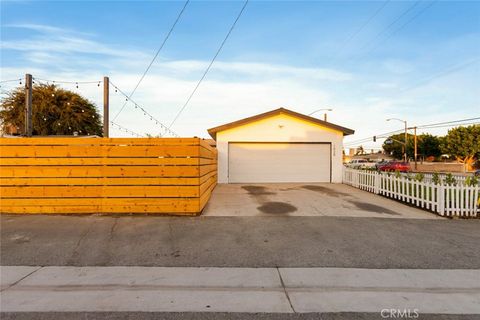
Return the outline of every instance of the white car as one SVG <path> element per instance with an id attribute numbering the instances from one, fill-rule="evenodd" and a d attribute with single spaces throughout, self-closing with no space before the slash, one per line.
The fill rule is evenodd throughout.
<path id="1" fill-rule="evenodd" d="M 347 163 L 348 168 L 349 167 L 359 169 L 374 168 L 375 166 L 375 162 L 370 162 L 365 159 L 354 159 Z"/>

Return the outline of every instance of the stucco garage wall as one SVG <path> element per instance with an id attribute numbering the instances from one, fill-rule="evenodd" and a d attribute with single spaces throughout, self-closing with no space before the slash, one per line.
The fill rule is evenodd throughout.
<path id="1" fill-rule="evenodd" d="M 279 114 L 268 118 L 223 131 L 217 132 L 218 168 L 218 183 L 228 183 L 228 143 L 231 142 L 332 142 L 331 154 L 332 158 L 332 182 L 337 183 L 341 183 L 342 175 L 342 153 L 343 133 L 340 131 L 314 124 L 310 122 L 284 114 Z"/>

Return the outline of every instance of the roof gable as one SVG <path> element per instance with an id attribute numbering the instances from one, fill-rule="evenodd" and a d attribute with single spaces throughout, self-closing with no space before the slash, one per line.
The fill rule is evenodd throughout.
<path id="1" fill-rule="evenodd" d="M 239 120 L 219 126 L 207 130 L 214 140 L 216 138 L 216 133 L 237 127 L 281 114 L 284 114 L 310 122 L 315 124 L 342 132 L 344 136 L 349 135 L 354 133 L 354 130 L 347 128 L 325 121 L 306 115 L 299 113 L 293 111 L 285 108 L 281 108 Z"/>

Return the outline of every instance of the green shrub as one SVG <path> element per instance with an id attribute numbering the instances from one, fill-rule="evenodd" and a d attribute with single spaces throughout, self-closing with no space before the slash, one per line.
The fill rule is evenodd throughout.
<path id="1" fill-rule="evenodd" d="M 448 185 L 454 185 L 455 187 L 456 183 L 456 180 L 452 174 L 450 173 L 449 173 L 445 176 L 444 183 Z"/>
<path id="2" fill-rule="evenodd" d="M 423 182 L 424 178 L 424 174 L 422 173 L 416 173 L 414 179 L 419 182 Z"/>
<path id="3" fill-rule="evenodd" d="M 441 182 L 441 180 L 439 174 L 436 172 L 434 172 L 432 176 L 432 182 L 436 185 L 440 184 Z"/>
<path id="4" fill-rule="evenodd" d="M 479 179 L 475 176 L 468 176 L 465 181 L 465 184 L 468 186 L 474 186 L 478 185 L 479 181 Z"/>

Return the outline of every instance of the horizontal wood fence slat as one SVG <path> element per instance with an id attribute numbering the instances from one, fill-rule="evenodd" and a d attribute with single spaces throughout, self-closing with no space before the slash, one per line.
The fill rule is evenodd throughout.
<path id="1" fill-rule="evenodd" d="M 49 138 L 0 138 L 0 204 L 2 213 L 134 213 L 199 214 L 206 204 L 217 182 L 217 151 L 204 140 L 196 138 Z"/>
<path id="2" fill-rule="evenodd" d="M 10 146 L 2 146 L 2 157 L 57 157 L 63 158 L 66 157 L 102 157 L 107 154 L 110 157 L 125 157 L 129 158 L 136 157 L 200 157 L 200 147 L 189 145 L 181 146 L 174 145 L 162 146 L 145 146 L 123 145 L 116 146 L 94 145 L 74 145 L 68 146 L 62 145 L 58 146 L 54 145 L 50 145 Z"/>
<path id="3" fill-rule="evenodd" d="M 442 216 L 473 217 L 478 217 L 480 214 L 480 188 L 478 184 L 468 186 L 462 183 L 458 185 L 440 183 L 436 184 L 431 181 L 418 181 L 404 175 L 391 174 L 372 171 L 344 168 L 343 173 L 343 183 L 370 192 L 408 203 L 421 208 L 432 211 Z"/>
<path id="4" fill-rule="evenodd" d="M 28 139 L 22 138 L 7 138 L 2 141 L 2 145 L 6 146 L 10 145 L 21 146 L 31 145 L 29 146 L 39 146 L 44 145 L 53 146 L 53 145 L 57 146 L 61 145 L 65 146 L 76 145 L 111 145 L 115 146 L 119 145 L 123 146 L 128 145 L 138 146 L 143 145 L 149 146 L 172 145 L 176 146 L 181 145 L 192 145 L 196 146 L 200 145 L 199 138 L 123 138 L 83 138 L 45 137 L 33 137 Z"/>

